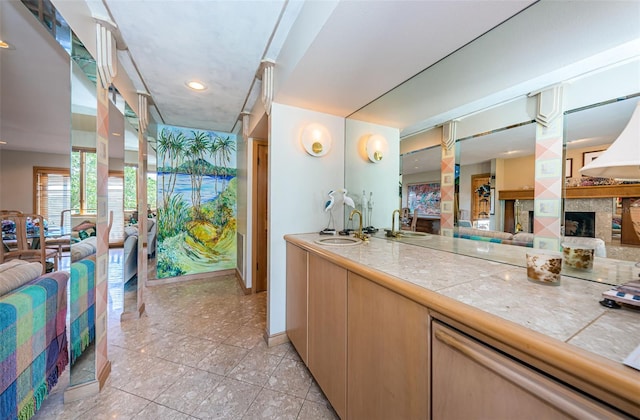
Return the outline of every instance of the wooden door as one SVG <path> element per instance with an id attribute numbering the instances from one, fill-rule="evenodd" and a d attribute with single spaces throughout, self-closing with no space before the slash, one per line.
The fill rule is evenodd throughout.
<path id="1" fill-rule="evenodd" d="M 268 228 L 268 146 L 266 142 L 258 141 L 254 141 L 254 203 L 253 207 L 254 211 L 254 265 L 254 273 L 253 278 L 254 292 L 261 292 L 267 290 L 267 277 L 268 267 L 267 250 Z"/>
<path id="2" fill-rule="evenodd" d="M 504 218 L 504 231 L 506 232 L 515 233 L 515 200 L 505 200 L 505 206 L 503 218 Z"/>
<path id="3" fill-rule="evenodd" d="M 309 255 L 308 300 L 308 367 L 314 377 L 340 418 L 346 418 L 347 402 L 347 292 L 347 270 L 315 255 Z"/>
<path id="4" fill-rule="evenodd" d="M 348 279 L 348 372 L 347 376 L 348 390 L 348 419 L 427 419 L 429 415 L 429 375 L 428 366 L 429 320 L 428 309 L 363 277 L 350 272 Z"/>
<path id="5" fill-rule="evenodd" d="M 622 198 L 622 212 L 621 235 L 621 244 L 634 245 L 640 245 L 640 238 L 636 232 L 634 228 L 630 210 L 631 205 L 637 200 L 640 200 L 640 199 L 636 198 Z"/>

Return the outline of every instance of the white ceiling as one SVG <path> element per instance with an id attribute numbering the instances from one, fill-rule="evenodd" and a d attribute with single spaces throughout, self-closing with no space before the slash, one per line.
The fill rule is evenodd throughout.
<path id="1" fill-rule="evenodd" d="M 153 99 L 152 116 L 159 123 L 220 131 L 239 131 L 238 118 L 243 111 L 250 111 L 258 97 L 260 83 L 255 77 L 262 58 L 274 59 L 279 76 L 276 100 L 281 103 L 342 116 L 349 116 L 408 79 L 433 65 L 534 2 L 529 1 L 340 1 L 336 2 L 267 0 L 261 1 L 133 1 L 111 0 L 53 1 L 91 52 L 95 50 L 94 16 L 113 20 L 118 28 L 119 51 L 118 58 L 132 85 L 132 91 L 148 91 Z M 16 50 L 1 51 L 3 111 L 0 140 L 8 133 L 18 138 L 21 148 L 53 148 L 56 142 L 29 144 L 35 136 L 10 132 L 7 127 L 33 129 L 33 115 L 48 117 L 43 98 L 52 103 L 65 92 L 58 83 L 49 81 L 46 62 L 33 66 L 33 58 L 52 48 L 51 41 L 39 40 L 39 46 L 24 44 L 29 38 L 23 31 L 43 32 L 22 16 L 20 23 L 7 5 L 15 1 L 0 1 L 0 36 L 10 41 L 15 39 Z M 397 94 L 392 94 L 393 101 L 378 100 L 364 110 L 375 109 L 373 118 L 380 123 L 386 115 L 399 110 Z M 207 91 L 196 93 L 185 87 L 184 82 L 193 77 L 208 85 Z M 4 112 L 7 102 L 19 101 L 25 112 L 14 115 Z M 5 70 L 9 59 L 17 71 L 10 73 L 16 80 L 8 79 Z M 54 124 L 48 124 L 48 134 L 52 141 L 58 138 Z M 509 65 L 524 68 L 531 67 L 531 63 L 516 60 Z M 403 100 L 403 112 L 412 108 L 412 100 Z M 489 86 L 488 73 L 476 85 Z M 415 120 L 402 122 L 401 129 L 420 122 Z M 429 102 L 430 97 L 421 94 L 419 100 Z M 476 57 L 476 62 L 481 65 L 483 57 Z M 62 142 L 59 151 L 69 147 Z"/>
<path id="2" fill-rule="evenodd" d="M 138 79 L 138 74 L 129 74 L 139 91 L 149 91 L 162 120 L 167 124 L 229 132 L 233 130 L 239 115 L 243 111 L 261 61 L 270 48 L 271 38 L 279 23 L 286 1 L 201 1 L 155 2 L 105 0 L 104 4 L 115 22 L 142 79 Z M 206 91 L 198 92 L 186 88 L 186 81 L 197 80 L 207 85 Z M 120 54 L 121 59 L 126 63 L 126 55 Z"/>

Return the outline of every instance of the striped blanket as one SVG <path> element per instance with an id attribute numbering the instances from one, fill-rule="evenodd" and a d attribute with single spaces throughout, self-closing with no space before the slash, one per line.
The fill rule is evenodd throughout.
<path id="1" fill-rule="evenodd" d="M 65 272 L 55 272 L 41 276 L 29 283 L 7 294 L 0 297 L 0 418 L 27 420 L 33 416 L 56 382 L 68 363 L 66 327 L 67 297 L 67 281 L 70 275 Z"/>
<path id="2" fill-rule="evenodd" d="M 70 318 L 71 364 L 73 365 L 77 359 L 82 353 L 93 341 L 95 337 L 95 260 L 88 258 L 71 264 L 70 297 Z"/>

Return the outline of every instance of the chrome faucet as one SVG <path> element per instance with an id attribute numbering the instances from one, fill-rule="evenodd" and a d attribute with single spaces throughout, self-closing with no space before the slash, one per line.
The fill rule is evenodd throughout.
<path id="1" fill-rule="evenodd" d="M 355 237 L 364 241 L 368 240 L 368 236 L 362 232 L 363 225 L 362 214 L 359 210 L 355 209 L 353 209 L 350 214 L 349 219 L 351 222 L 355 213 L 359 216 L 359 226 L 358 231 L 354 233 L 354 237 Z"/>
<path id="2" fill-rule="evenodd" d="M 400 211 L 401 210 L 397 209 L 392 212 L 392 220 L 391 231 L 387 231 L 386 234 L 387 237 L 397 237 L 399 232 L 398 233 L 395 229 L 395 216 L 397 212 L 399 218 Z M 400 220 L 399 223 L 400 225 Z"/>

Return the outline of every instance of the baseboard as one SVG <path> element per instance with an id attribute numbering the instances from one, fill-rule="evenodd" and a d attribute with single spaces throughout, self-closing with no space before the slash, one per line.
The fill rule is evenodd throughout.
<path id="1" fill-rule="evenodd" d="M 286 343 L 290 341 L 286 332 L 287 331 L 272 335 L 269 335 L 267 331 L 265 331 L 264 336 L 264 338 L 268 346 L 268 347 L 272 347 L 280 345 Z"/>
<path id="2" fill-rule="evenodd" d="M 124 321 L 135 319 L 139 319 L 143 314 L 145 310 L 145 304 L 143 303 L 139 306 L 137 311 L 124 311 L 121 313 L 120 320 L 121 322 Z"/>
<path id="3" fill-rule="evenodd" d="M 235 276 L 239 286 L 240 286 L 246 296 L 252 293 L 252 288 L 247 288 L 245 285 L 244 279 L 242 279 L 241 275 L 238 269 L 236 267 L 235 272 Z"/>
<path id="4" fill-rule="evenodd" d="M 98 380 L 95 380 L 87 382 L 74 386 L 70 386 L 65 389 L 63 397 L 64 403 L 68 403 L 89 397 L 99 394 L 100 390 L 100 384 Z"/>
<path id="5" fill-rule="evenodd" d="M 228 269 L 219 271 L 202 273 L 173 277 L 161 279 L 156 279 L 148 278 L 146 284 L 147 287 L 150 287 L 183 282 L 194 280 L 199 280 L 208 279 L 214 277 L 220 277 L 234 274 L 234 269 Z"/>
<path id="6" fill-rule="evenodd" d="M 111 364 L 110 360 L 107 360 L 107 361 L 103 368 L 99 374 L 98 376 L 99 388 L 101 391 L 104 386 L 110 374 L 111 370 Z"/>

